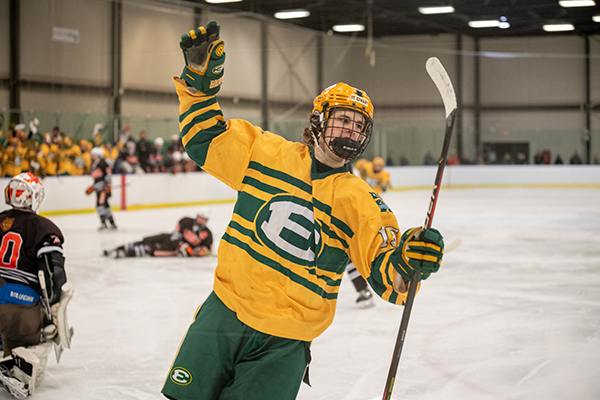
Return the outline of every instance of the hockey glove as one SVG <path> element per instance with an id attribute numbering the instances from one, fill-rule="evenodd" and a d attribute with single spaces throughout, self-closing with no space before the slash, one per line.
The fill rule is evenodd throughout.
<path id="1" fill-rule="evenodd" d="M 193 249 L 190 245 L 186 243 L 182 243 L 179 247 L 178 249 L 178 253 L 177 255 L 181 257 L 194 257 L 194 253 Z"/>
<path id="2" fill-rule="evenodd" d="M 93 186 L 91 186 L 87 188 L 86 191 L 86 195 L 91 195 L 89 194 L 93 193 L 94 189 Z"/>
<path id="3" fill-rule="evenodd" d="M 391 258 L 395 268 L 405 281 L 410 281 L 416 271 L 421 274 L 421 279 L 425 280 L 433 273 L 438 271 L 441 263 L 444 250 L 444 243 L 443 238 L 439 231 L 432 228 L 425 230 L 419 227 L 410 229 L 402 235 L 399 246 L 394 252 Z"/>
<path id="4" fill-rule="evenodd" d="M 202 26 L 192 30 L 181 36 L 180 47 L 183 52 L 186 64 L 182 73 L 181 78 L 196 89 L 205 94 L 211 96 L 217 94 L 221 86 L 223 80 L 225 56 L 224 47 L 224 42 L 219 40 L 220 28 L 214 20 L 207 24 L 206 28 Z"/>

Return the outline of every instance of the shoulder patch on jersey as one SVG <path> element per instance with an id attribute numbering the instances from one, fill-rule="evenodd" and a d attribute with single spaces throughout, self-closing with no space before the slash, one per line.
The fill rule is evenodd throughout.
<path id="1" fill-rule="evenodd" d="M 381 211 L 384 212 L 391 212 L 390 208 L 387 205 L 383 200 L 378 194 L 374 192 L 370 192 L 371 195 L 376 203 L 380 208 Z"/>
<path id="2" fill-rule="evenodd" d="M 13 224 L 15 219 L 14 218 L 6 217 L 0 224 L 0 228 L 4 231 L 6 232 L 7 231 L 11 228 Z"/>

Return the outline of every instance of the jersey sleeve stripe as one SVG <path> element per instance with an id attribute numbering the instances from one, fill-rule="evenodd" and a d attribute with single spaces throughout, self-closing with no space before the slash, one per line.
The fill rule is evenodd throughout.
<path id="1" fill-rule="evenodd" d="M 180 115 L 179 120 L 180 123 L 184 121 L 188 116 L 206 108 L 214 109 L 218 109 L 218 104 L 215 96 L 206 101 L 196 103 L 190 106 L 189 109 Z"/>
<path id="2" fill-rule="evenodd" d="M 181 139 L 185 147 L 186 151 L 192 159 L 198 166 L 203 167 L 205 163 L 208 152 L 208 149 L 213 139 L 222 133 L 226 128 L 222 127 L 220 121 L 219 124 L 210 128 L 203 130 L 202 135 L 198 135 L 194 134 L 188 138 Z M 227 125 L 224 122 L 223 126 Z"/>
<path id="3" fill-rule="evenodd" d="M 223 115 L 215 115 L 208 118 L 205 114 L 195 117 L 189 124 L 184 125 L 180 124 L 181 135 L 184 146 L 188 144 L 189 141 L 201 131 L 204 133 L 210 133 L 207 139 L 211 140 L 226 130 L 226 125 Z"/>
<path id="4" fill-rule="evenodd" d="M 45 246 L 41 248 L 40 248 L 37 253 L 37 257 L 40 257 L 41 254 L 52 252 L 57 252 L 61 254 L 64 254 L 63 249 L 59 246 Z"/>
<path id="5" fill-rule="evenodd" d="M 291 184 L 309 194 L 312 194 L 312 187 L 305 182 L 299 179 L 288 174 L 282 172 L 262 165 L 255 161 L 251 161 L 248 168 L 253 169 L 263 174 L 271 177 L 288 184 Z"/>

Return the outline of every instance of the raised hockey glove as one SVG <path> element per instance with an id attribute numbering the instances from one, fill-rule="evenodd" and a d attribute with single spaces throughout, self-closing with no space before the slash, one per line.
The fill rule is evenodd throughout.
<path id="1" fill-rule="evenodd" d="M 206 28 L 201 26 L 181 36 L 180 47 L 183 52 L 186 64 L 182 73 L 181 78 L 196 89 L 208 96 L 216 95 L 220 89 L 223 80 L 225 56 L 223 40 L 219 40 L 220 28 L 214 20 L 207 24 Z"/>
<path id="2" fill-rule="evenodd" d="M 410 229 L 402 235 L 399 245 L 392 256 L 392 261 L 396 270 L 402 276 L 405 281 L 410 281 L 416 271 L 421 274 L 421 279 L 425 280 L 433 273 L 438 271 L 441 263 L 444 251 L 444 243 L 443 238 L 439 231 L 432 228 L 425 230 L 419 227 Z"/>
<path id="3" fill-rule="evenodd" d="M 89 194 L 93 193 L 94 189 L 93 186 L 91 186 L 87 188 L 86 191 L 86 195 L 91 195 Z"/>

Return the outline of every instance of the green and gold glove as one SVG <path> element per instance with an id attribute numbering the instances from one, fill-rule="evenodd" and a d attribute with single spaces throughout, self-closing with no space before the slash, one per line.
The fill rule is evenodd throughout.
<path id="1" fill-rule="evenodd" d="M 425 280 L 433 273 L 438 271 L 442 260 L 444 249 L 444 241 L 442 236 L 438 230 L 432 228 L 425 230 L 419 227 L 410 229 L 402 235 L 399 246 L 391 257 L 393 263 L 395 268 L 405 281 L 410 281 L 416 271 L 421 274 L 421 279 Z"/>
<path id="2" fill-rule="evenodd" d="M 213 95 L 217 94 L 221 86 L 223 80 L 225 56 L 223 40 L 219 40 L 220 28 L 214 20 L 207 24 L 206 28 L 202 26 L 192 30 L 181 36 L 180 47 L 183 52 L 186 64 L 181 76 L 187 83 L 206 95 Z"/>

